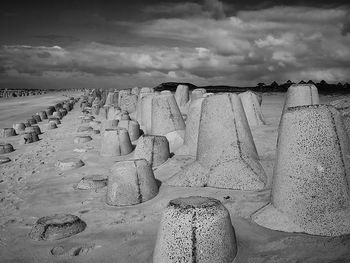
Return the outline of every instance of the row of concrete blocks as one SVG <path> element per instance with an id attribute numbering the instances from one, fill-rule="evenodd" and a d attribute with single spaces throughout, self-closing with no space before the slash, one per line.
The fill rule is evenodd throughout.
<path id="1" fill-rule="evenodd" d="M 349 167 L 350 145 L 344 122 L 344 115 L 331 105 L 318 105 L 318 96 L 314 91 L 314 87 L 304 86 L 292 86 L 288 92 L 280 125 L 277 149 L 277 157 L 272 190 L 271 203 L 255 213 L 252 217 L 255 222 L 269 228 L 291 232 L 303 232 L 316 235 L 336 236 L 350 233 L 349 208 Z M 171 200 L 163 213 L 153 256 L 153 262 L 232 262 L 237 252 L 237 243 L 229 214 L 218 200 L 200 197 L 190 197 Z M 246 180 L 247 176 L 238 175 L 248 168 L 252 170 L 257 167 L 253 160 L 258 158 L 251 137 L 246 135 L 249 129 L 237 97 L 231 93 L 207 97 L 202 103 L 196 163 L 192 164 L 193 169 L 186 167 L 186 180 L 182 180 L 181 186 L 206 186 L 192 177 L 202 176 L 202 171 L 210 170 L 209 177 L 216 176 L 213 182 L 223 180 L 225 184 L 230 177 L 242 176 L 241 180 Z M 111 173 L 108 179 L 107 203 L 113 205 L 130 205 L 130 200 L 138 204 L 154 197 L 158 191 L 150 163 L 141 158 L 117 163 L 111 169 Z M 333 103 L 340 111 L 347 111 L 347 101 Z M 169 182 L 181 181 L 181 174 L 177 174 Z M 298 99 L 294 92 L 304 99 L 309 97 L 309 101 L 304 102 Z M 264 180 L 256 172 L 255 177 L 259 181 Z M 257 189 L 248 190 L 261 190 L 261 184 L 256 184 Z M 225 179 L 226 170 L 231 171 Z M 33 228 L 32 237 L 37 231 Z M 310 91 L 314 92 L 310 98 Z M 247 166 L 240 166 L 242 162 Z M 236 183 L 234 187 L 240 186 Z"/>
<path id="2" fill-rule="evenodd" d="M 166 136 L 169 139 L 171 151 L 175 152 L 178 147 L 185 141 L 189 141 L 191 138 L 185 138 L 186 133 L 191 137 L 191 132 L 185 132 L 185 122 L 187 118 L 192 118 L 198 111 L 199 101 L 195 106 L 194 103 L 197 99 L 202 99 L 213 94 L 206 94 L 205 89 L 197 89 L 191 92 L 190 100 L 182 99 L 184 97 L 189 98 L 189 90 L 187 86 L 179 85 L 174 97 L 170 91 L 153 92 L 153 90 L 142 88 L 137 95 L 132 91 L 123 91 L 109 93 L 105 104 L 101 109 L 99 103 L 92 103 L 91 111 L 95 116 L 99 115 L 102 119 L 113 120 L 122 112 L 128 112 L 133 120 L 136 120 L 145 134 L 160 135 Z M 243 102 L 244 111 L 251 126 L 255 126 L 264 124 L 260 106 L 261 102 L 261 98 L 252 92 L 246 92 L 239 95 L 239 99 Z M 125 107 L 125 101 L 132 101 L 129 107 Z M 91 105 L 86 101 L 82 106 Z M 185 105 L 183 101 L 186 101 Z"/>
<path id="3" fill-rule="evenodd" d="M 349 213 L 349 137 L 347 133 L 348 117 L 348 107 L 346 103 L 334 103 L 341 112 L 332 106 L 326 105 L 319 105 L 318 93 L 316 87 L 308 85 L 293 85 L 288 91 L 279 131 L 279 138 L 277 148 L 277 158 L 275 166 L 271 204 L 264 209 L 269 216 L 257 213 L 253 218 L 271 228 L 290 230 L 322 235 L 338 235 L 349 233 L 350 221 L 341 215 Z M 206 186 L 244 190 L 260 190 L 266 187 L 266 176 L 259 160 L 252 137 L 237 96 L 232 93 L 207 97 L 201 105 L 197 143 L 196 161 L 168 180 L 167 184 L 177 186 L 201 187 Z M 304 202 L 298 203 L 300 196 L 306 197 L 306 192 L 312 201 L 308 207 Z M 310 179 L 310 184 L 305 184 L 299 185 L 300 177 L 304 177 L 301 182 Z M 338 183 L 334 184 L 334 174 L 338 179 Z M 327 213 L 321 214 L 327 206 Z M 310 185 L 316 186 L 310 191 Z M 284 177 L 293 179 L 279 179 Z M 314 215 L 310 215 L 311 210 Z"/>
<path id="4" fill-rule="evenodd" d="M 36 91 L 30 90 L 0 90 L 0 98 L 8 98 L 17 97 L 32 96 L 46 94 L 46 91 L 42 90 L 34 90 Z"/>
<path id="5" fill-rule="evenodd" d="M 43 90 L 37 89 L 33 90 L 23 89 L 15 90 L 9 89 L 11 90 L 4 89 L 0 89 L 0 98 L 10 98 L 17 97 L 32 96 L 45 94 L 50 91 L 47 90 Z M 71 90 L 66 90 L 66 92 L 70 92 L 69 93 L 78 91 L 77 90 L 77 89 L 72 90 L 70 89 Z"/>
<path id="6" fill-rule="evenodd" d="M 39 141 L 39 137 L 42 133 L 40 128 L 38 124 L 47 118 L 48 122 L 46 126 L 46 130 L 55 129 L 58 127 L 57 125 L 61 124 L 61 120 L 68 112 L 72 110 L 74 105 L 78 101 L 72 97 L 70 99 L 52 106 L 50 106 L 45 110 L 39 112 L 34 115 L 30 118 L 23 122 L 13 124 L 13 128 L 4 128 L 0 129 L 0 138 L 7 138 L 19 135 L 21 136 L 20 144 L 27 144 Z M 0 143 L 0 154 L 5 154 L 15 151 L 14 147 L 9 143 Z M 1 156 L 1 163 L 6 163 L 10 161 L 10 158 Z"/>

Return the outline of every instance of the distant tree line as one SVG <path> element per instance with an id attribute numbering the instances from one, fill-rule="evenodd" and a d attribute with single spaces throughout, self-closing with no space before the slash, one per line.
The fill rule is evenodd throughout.
<path id="1" fill-rule="evenodd" d="M 275 80 L 271 84 L 259 83 L 255 86 L 247 87 L 243 87 L 223 85 L 207 86 L 197 86 L 191 83 L 187 83 L 169 82 L 163 83 L 154 88 L 159 91 L 163 90 L 168 90 L 175 91 L 178 84 L 188 85 L 191 90 L 198 88 L 205 88 L 209 92 L 243 92 L 247 90 L 252 90 L 258 92 L 286 92 L 289 86 L 296 83 L 289 80 L 285 83 L 279 85 Z M 314 84 L 318 89 L 320 94 L 346 94 L 350 93 L 350 84 L 346 82 L 347 83 L 328 84 L 325 80 L 319 81 L 321 82 L 316 83 L 311 80 L 306 82 L 303 80 L 297 84 Z"/>

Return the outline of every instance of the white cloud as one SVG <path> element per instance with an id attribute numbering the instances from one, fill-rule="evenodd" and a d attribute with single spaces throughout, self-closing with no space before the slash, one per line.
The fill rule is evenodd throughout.
<path id="1" fill-rule="evenodd" d="M 326 9 L 307 7 L 274 7 L 262 10 L 242 11 L 231 17 L 224 16 L 226 7 L 215 1 L 207 1 L 207 4 L 186 3 L 174 6 L 177 11 L 189 6 L 193 7 L 193 12 L 201 14 L 193 17 L 185 16 L 161 18 L 146 22 L 128 25 L 138 36 L 141 43 L 144 38 L 159 39 L 176 42 L 178 46 L 174 47 L 158 44 L 148 44 L 136 46 L 115 46 L 92 42 L 65 48 L 58 47 L 4 46 L 0 51 L 0 60 L 3 74 L 10 76 L 25 74 L 56 78 L 64 76 L 79 78 L 119 78 L 124 80 L 128 77 L 135 79 L 126 83 L 143 82 L 148 85 L 169 80 L 190 81 L 205 84 L 215 84 L 217 80 L 221 84 L 244 85 L 254 85 L 261 81 L 265 82 L 308 79 L 334 81 L 350 81 L 350 34 L 344 34 L 344 25 L 347 21 L 347 7 Z"/>

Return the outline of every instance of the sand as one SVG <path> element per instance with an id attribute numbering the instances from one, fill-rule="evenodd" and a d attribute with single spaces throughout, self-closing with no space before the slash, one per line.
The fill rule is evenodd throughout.
<path id="1" fill-rule="evenodd" d="M 43 133 L 39 142 L 26 145 L 19 145 L 19 137 L 1 138 L 0 142 L 12 143 L 16 151 L 5 155 L 13 160 L 0 166 L 0 262 L 86 262 L 151 263 L 161 215 L 169 200 L 181 197 L 198 195 L 212 197 L 220 200 L 230 213 L 232 223 L 236 232 L 238 247 L 238 252 L 234 262 L 251 263 L 276 262 L 290 263 L 301 262 L 350 262 L 350 236 L 331 238 L 300 234 L 286 233 L 263 228 L 250 220 L 250 215 L 269 201 L 271 177 L 275 155 L 278 124 L 283 105 L 283 94 L 264 94 L 263 98 L 262 109 L 267 125 L 252 128 L 252 132 L 261 162 L 268 177 L 268 190 L 253 192 L 226 190 L 210 188 L 191 188 L 160 186 L 159 194 L 154 198 L 142 204 L 122 208 L 109 206 L 105 202 L 107 187 L 90 190 L 76 190 L 74 186 L 84 177 L 95 175 L 107 177 L 110 168 L 117 158 L 99 156 L 101 135 L 87 132 L 77 132 L 77 128 L 81 125 L 79 117 L 81 113 L 78 105 L 64 118 L 58 129 L 48 130 L 40 123 L 39 125 Z M 65 239 L 53 241 L 35 241 L 30 239 L 28 235 L 34 223 L 41 217 L 60 213 L 77 215 L 88 225 L 83 232 Z M 12 126 L 13 122 L 19 122 L 48 105 L 50 98 L 40 96 L 0 102 L 0 127 Z M 191 161 L 190 157 L 175 157 L 155 169 L 154 174 L 160 184 L 178 171 L 179 167 L 171 164 L 185 165 Z M 58 159 L 77 157 L 85 163 L 83 167 L 67 171 L 61 171 L 54 166 Z M 94 139 L 84 144 L 73 144 L 74 136 L 88 134 Z M 340 98 L 340 96 L 321 96 L 321 102 L 328 102 Z M 51 96 L 51 104 L 60 98 Z M 34 100 L 35 106 L 28 107 Z"/>

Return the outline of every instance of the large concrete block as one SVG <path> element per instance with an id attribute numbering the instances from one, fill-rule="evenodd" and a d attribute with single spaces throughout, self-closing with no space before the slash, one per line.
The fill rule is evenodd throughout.
<path id="1" fill-rule="evenodd" d="M 281 120 L 277 150 L 277 156 L 274 173 L 271 199 L 271 203 L 253 215 L 253 220 L 257 223 L 271 229 L 289 232 L 303 232 L 314 235 L 337 236 L 350 233 L 350 142 L 343 125 L 340 113 L 333 106 L 319 105 L 291 107 L 286 110 Z"/>
<path id="2" fill-rule="evenodd" d="M 176 186 L 203 187 L 207 186 L 211 187 L 244 190 L 259 190 L 265 188 L 266 178 L 265 173 L 260 163 L 251 132 L 239 97 L 235 94 L 221 94 L 207 97 L 203 100 L 199 128 L 197 154 L 195 162 L 187 166 L 181 171 L 169 179 L 166 184 Z"/>
<path id="3" fill-rule="evenodd" d="M 109 92 L 106 99 L 105 104 L 107 106 L 118 106 L 118 102 L 119 94 L 118 92 Z"/>
<path id="4" fill-rule="evenodd" d="M 117 206 L 122 206 L 139 204 L 150 200 L 158 194 L 158 187 L 150 164 L 145 159 L 135 159 L 137 160 L 132 160 L 115 163 L 111 169 L 111 173 L 108 177 L 107 194 L 106 200 L 107 204 Z"/>
<path id="5" fill-rule="evenodd" d="M 120 128 L 123 128 L 127 130 L 129 134 L 130 140 L 133 141 L 137 140 L 140 136 L 140 127 L 138 123 L 139 122 L 128 120 L 120 120 L 118 124 L 119 129 Z"/>
<path id="6" fill-rule="evenodd" d="M 183 143 L 184 136 L 185 132 L 185 124 L 181 113 L 174 97 L 172 94 L 167 94 L 165 95 L 158 95 L 152 98 L 151 128 L 150 134 L 155 135 L 161 135 L 166 136 L 169 142 L 170 151 L 173 152 L 177 150 Z"/>
<path id="7" fill-rule="evenodd" d="M 195 196 L 184 198 L 180 198 L 170 201 L 162 216 L 155 247 L 153 255 L 153 263 L 160 263 L 194 262 L 209 263 L 232 263 L 237 253 L 237 244 L 234 229 L 232 225 L 229 213 L 225 207 L 218 200 L 211 198 Z"/>
<path id="8" fill-rule="evenodd" d="M 169 143 L 165 136 L 144 135 L 139 138 L 136 146 L 134 156 L 135 159 L 144 159 L 154 167 L 156 167 L 162 164 L 170 158 Z"/>
<path id="9" fill-rule="evenodd" d="M 136 112 L 138 99 L 138 95 L 133 94 L 129 94 L 121 97 L 119 101 L 119 107 L 123 110 L 128 111 L 126 112 L 132 113 Z"/>
<path id="10" fill-rule="evenodd" d="M 197 154 L 197 148 L 199 129 L 202 107 L 203 98 L 198 98 L 196 99 L 191 101 L 190 107 L 188 113 L 188 117 L 186 123 L 186 125 L 184 141 L 183 145 L 175 152 L 175 154 L 180 155 L 187 155 L 194 156 L 194 158 Z"/>
<path id="11" fill-rule="evenodd" d="M 126 129 L 118 128 L 114 128 L 116 129 L 107 129 L 103 132 L 100 152 L 101 156 L 117 156 L 126 155 L 132 152 L 133 149 L 132 146 L 128 132 Z"/>
<path id="12" fill-rule="evenodd" d="M 0 129 L 0 138 L 5 138 L 15 136 L 17 135 L 15 129 L 13 128 L 4 128 Z"/>
<path id="13" fill-rule="evenodd" d="M 318 90 L 315 85 L 311 84 L 292 84 L 288 89 L 285 100 L 283 109 L 283 113 L 289 107 L 301 106 L 306 105 L 314 105 L 319 104 L 319 97 Z"/>
<path id="14" fill-rule="evenodd" d="M 350 137 L 350 99 L 348 98 L 344 98 L 346 99 L 342 99 L 334 101 L 331 102 L 330 105 L 333 105 L 336 109 L 340 111 L 348 136 Z"/>
<path id="15" fill-rule="evenodd" d="M 189 87 L 186 85 L 178 85 L 175 94 L 175 99 L 178 106 L 182 114 L 187 114 L 187 108 L 186 106 L 189 100 Z"/>
<path id="16" fill-rule="evenodd" d="M 265 123 L 264 119 L 260 105 L 258 98 L 258 97 L 254 92 L 250 91 L 245 91 L 247 92 L 240 93 L 239 96 L 241 100 L 247 119 L 250 126 L 250 127 L 264 125 Z"/>
<path id="17" fill-rule="evenodd" d="M 199 89 L 194 89 L 191 93 L 190 99 L 191 101 L 192 102 L 200 98 L 203 98 L 203 96 L 206 92 L 206 90 L 202 88 L 197 88 Z"/>

